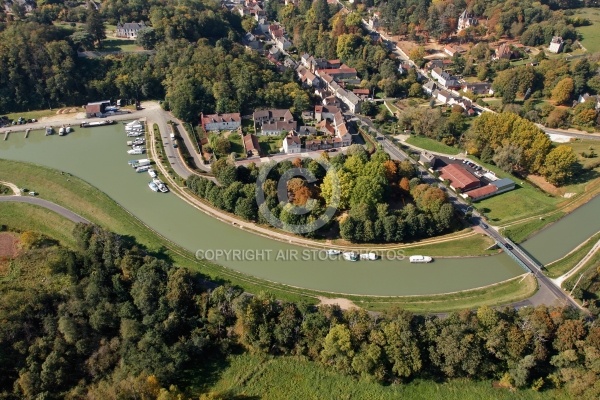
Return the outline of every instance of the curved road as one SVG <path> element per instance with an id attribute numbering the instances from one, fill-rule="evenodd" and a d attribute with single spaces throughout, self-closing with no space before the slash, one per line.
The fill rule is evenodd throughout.
<path id="1" fill-rule="evenodd" d="M 46 200 L 40 198 L 28 196 L 16 196 L 0 196 L 0 202 L 17 202 L 31 204 L 46 208 L 76 223 L 90 223 L 88 220 L 73 212 L 61 206 Z"/>

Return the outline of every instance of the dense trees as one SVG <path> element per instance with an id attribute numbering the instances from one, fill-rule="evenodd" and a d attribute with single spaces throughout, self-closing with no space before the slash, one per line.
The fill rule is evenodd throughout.
<path id="1" fill-rule="evenodd" d="M 19 280 L 3 284 L 0 313 L 3 323 L 0 332 L 1 362 L 0 392 L 5 396 L 19 398 L 50 398 L 81 397 L 90 385 L 114 379 L 113 385 L 121 392 L 137 386 L 140 393 L 146 390 L 158 393 L 161 382 L 167 387 L 178 382 L 183 370 L 191 367 L 208 354 L 217 354 L 230 343 L 228 331 L 235 319 L 231 301 L 240 294 L 239 290 L 224 286 L 211 292 L 203 288 L 199 276 L 155 257 L 128 239 L 88 225 L 78 225 L 74 233 L 80 247 L 74 251 L 58 247 L 36 247 L 23 254 L 15 262 L 20 265 L 36 269 L 35 274 L 41 285 L 34 287 Z M 91 389 L 100 399 L 108 389 L 104 383 Z"/>

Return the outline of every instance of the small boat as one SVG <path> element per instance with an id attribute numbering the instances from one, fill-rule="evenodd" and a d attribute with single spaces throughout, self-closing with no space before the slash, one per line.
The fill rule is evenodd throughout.
<path id="1" fill-rule="evenodd" d="M 155 183 L 151 181 L 148 185 L 152 191 L 153 190 L 154 192 L 158 192 L 159 191 L 158 187 Z"/>
<path id="2" fill-rule="evenodd" d="M 128 132 L 127 135 L 129 137 L 138 137 L 144 135 L 144 132 L 136 131 L 130 131 L 132 132 Z"/>
<path id="3" fill-rule="evenodd" d="M 152 168 L 151 167 L 147 165 L 145 166 L 140 166 L 135 169 L 136 172 L 139 173 L 145 172 Z"/>
<path id="4" fill-rule="evenodd" d="M 47 126 L 46 128 L 45 126 L 45 135 L 48 136 L 53 134 L 54 132 L 53 128 L 51 126 Z"/>
<path id="5" fill-rule="evenodd" d="M 65 129 L 66 129 L 66 133 L 68 134 L 72 132 L 72 127 L 69 125 L 67 125 Z"/>
<path id="6" fill-rule="evenodd" d="M 378 259 L 378 258 L 377 254 L 373 252 L 368 252 L 370 253 L 364 253 L 360 254 L 360 259 L 363 260 L 374 261 Z"/>
<path id="7" fill-rule="evenodd" d="M 428 263 L 433 261 L 433 258 L 428 256 L 416 255 L 409 257 L 409 261 L 412 263 Z"/>
<path id="8" fill-rule="evenodd" d="M 330 249 L 328 251 L 327 249 L 327 254 L 330 255 L 335 256 L 333 255 L 338 255 L 342 253 L 340 250 Z"/>
<path id="9" fill-rule="evenodd" d="M 357 253 L 351 252 L 344 252 L 343 254 L 343 258 L 348 261 L 358 261 L 359 257 Z"/>
<path id="10" fill-rule="evenodd" d="M 151 164 L 151 160 L 149 159 L 139 159 L 137 160 L 132 160 L 128 161 L 128 164 L 134 168 L 136 168 L 140 166 L 150 165 Z"/>
<path id="11" fill-rule="evenodd" d="M 166 185 L 160 179 L 156 178 L 155 178 L 151 181 L 154 183 L 155 183 L 161 192 L 164 193 L 168 192 L 168 189 Z"/>
<path id="12" fill-rule="evenodd" d="M 133 146 L 133 141 L 127 141 L 126 144 L 128 146 Z"/>
<path id="13" fill-rule="evenodd" d="M 140 155 L 144 153 L 144 150 L 138 148 L 136 149 L 132 149 L 127 151 L 128 154 L 131 155 Z"/>
<path id="14" fill-rule="evenodd" d="M 136 138 L 133 142 L 132 141 L 133 145 L 140 145 L 145 144 L 145 138 L 143 138 L 139 137 L 141 138 Z"/>
<path id="15" fill-rule="evenodd" d="M 101 121 L 89 122 L 84 122 L 80 124 L 80 127 L 85 128 L 91 127 L 95 127 L 109 125 L 115 124 L 115 121 L 113 120 L 105 120 Z"/>
<path id="16" fill-rule="evenodd" d="M 59 136 L 64 136 L 66 134 L 66 130 L 65 126 L 62 126 L 59 130 Z"/>
<path id="17" fill-rule="evenodd" d="M 150 167 L 148 170 L 149 175 L 153 178 L 156 178 L 157 176 L 157 174 L 155 170 Z"/>

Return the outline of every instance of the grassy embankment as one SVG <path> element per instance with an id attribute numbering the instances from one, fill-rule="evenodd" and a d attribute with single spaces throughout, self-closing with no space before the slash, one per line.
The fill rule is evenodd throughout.
<path id="1" fill-rule="evenodd" d="M 405 142 L 406 144 L 421 148 L 430 151 L 451 155 L 455 155 L 460 154 L 461 150 L 457 148 L 449 146 L 437 141 L 423 136 L 419 136 L 411 135 Z"/>
<path id="2" fill-rule="evenodd" d="M 167 253 L 175 264 L 187 267 L 201 272 L 212 280 L 219 282 L 226 280 L 242 287 L 248 292 L 256 293 L 262 290 L 269 290 L 280 299 L 294 301 L 305 300 L 315 303 L 315 296 L 339 297 L 329 293 L 300 289 L 262 280 L 213 264 L 196 260 L 191 253 L 155 233 L 102 192 L 78 178 L 47 168 L 14 161 L 0 160 L 0 180 L 11 181 L 19 186 L 34 187 L 45 199 L 65 206 L 93 222 L 117 233 L 133 236 L 143 245 L 154 251 Z M 417 312 L 440 311 L 473 307 L 484 304 L 493 305 L 527 297 L 532 294 L 534 287 L 525 281 L 519 284 L 513 281 L 490 287 L 448 295 L 403 297 L 376 297 L 344 296 L 365 308 L 377 310 L 395 306 L 403 307 Z M 60 239 L 67 243 L 72 226 L 67 223 L 62 226 L 48 219 L 53 213 L 46 212 L 34 218 L 18 211 L 13 211 L 13 221 L 9 226 L 23 227 L 27 223 L 32 224 L 35 219 L 39 225 L 34 229 L 51 236 Z M 433 244 L 431 250 L 441 245 Z M 51 231 L 50 227 L 60 232 Z"/>
<path id="3" fill-rule="evenodd" d="M 269 357 L 258 355 L 244 354 L 230 357 L 225 361 L 211 363 L 206 366 L 206 373 L 196 375 L 200 380 L 193 382 L 197 391 L 210 392 L 216 395 L 220 394 L 228 398 L 261 398 L 274 400 L 281 399 L 318 399 L 322 400 L 355 399 L 401 399 L 405 400 L 422 399 L 471 400 L 493 399 L 498 400 L 561 400 L 570 398 L 564 392 L 555 390 L 539 392 L 530 389 L 514 391 L 502 388 L 494 388 L 491 381 L 476 381 L 465 379 L 451 380 L 447 382 L 436 382 L 432 380 L 416 380 L 406 384 L 385 386 L 375 382 L 360 380 L 338 373 L 334 370 L 298 357 Z"/>
<path id="4" fill-rule="evenodd" d="M 545 266 L 547 272 L 545 274 L 552 278 L 558 277 L 566 273 L 576 266 L 591 250 L 596 243 L 600 240 L 600 233 L 597 233 L 590 238 L 579 247 L 564 257 Z"/>

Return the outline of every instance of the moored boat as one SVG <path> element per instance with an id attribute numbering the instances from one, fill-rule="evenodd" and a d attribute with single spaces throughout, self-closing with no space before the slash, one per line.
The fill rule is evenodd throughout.
<path id="1" fill-rule="evenodd" d="M 327 249 L 327 254 L 330 255 L 338 255 L 342 253 L 340 250 L 330 249 L 328 251 Z"/>
<path id="2" fill-rule="evenodd" d="M 63 126 L 59 128 L 59 136 L 64 136 L 66 133 L 66 128 L 67 127 Z"/>
<path id="3" fill-rule="evenodd" d="M 153 190 L 154 192 L 158 192 L 159 191 L 158 187 L 155 183 L 151 181 L 148 185 L 152 191 Z"/>
<path id="4" fill-rule="evenodd" d="M 79 125 L 83 128 L 94 127 L 109 125 L 115 124 L 115 121 L 113 120 L 102 120 L 104 121 L 84 122 Z"/>
<path id="5" fill-rule="evenodd" d="M 140 166 L 135 169 L 136 172 L 139 173 L 145 172 L 152 168 L 148 165 L 145 166 Z"/>
<path id="6" fill-rule="evenodd" d="M 68 134 L 72 132 L 72 127 L 69 125 L 67 125 L 65 129 L 66 129 L 66 133 Z"/>
<path id="7" fill-rule="evenodd" d="M 149 175 L 153 178 L 156 178 L 157 176 L 157 174 L 155 170 L 151 168 L 149 168 L 148 171 Z"/>
<path id="8" fill-rule="evenodd" d="M 151 181 L 154 182 L 162 193 L 164 193 L 168 192 L 168 189 L 166 185 L 160 179 L 156 178 L 155 178 Z"/>
<path id="9" fill-rule="evenodd" d="M 45 126 L 45 135 L 48 136 L 53 134 L 54 132 L 53 128 L 51 126 L 47 126 L 46 128 Z"/>
<path id="10" fill-rule="evenodd" d="M 378 258 L 377 254 L 373 252 L 368 252 L 370 253 L 361 253 L 360 255 L 360 259 L 363 260 L 374 261 L 378 259 Z"/>
<path id="11" fill-rule="evenodd" d="M 348 261 L 358 261 L 359 257 L 357 253 L 353 252 L 344 252 L 343 254 L 343 258 Z"/>
<path id="12" fill-rule="evenodd" d="M 144 153 L 144 150 L 143 150 L 139 148 L 135 148 L 127 151 L 128 154 L 131 155 L 140 155 Z"/>
<path id="13" fill-rule="evenodd" d="M 412 263 L 428 263 L 433 261 L 433 258 L 428 256 L 416 255 L 409 257 L 409 261 Z"/>

